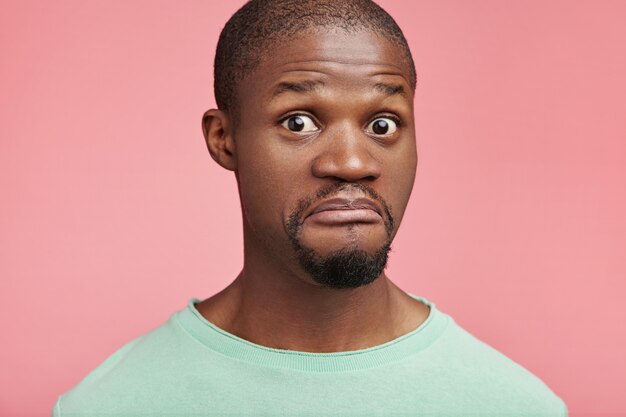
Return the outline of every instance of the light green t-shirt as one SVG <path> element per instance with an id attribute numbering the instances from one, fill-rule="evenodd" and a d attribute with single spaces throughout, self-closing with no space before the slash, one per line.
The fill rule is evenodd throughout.
<path id="1" fill-rule="evenodd" d="M 269 348 L 244 340 L 208 322 L 195 308 L 198 299 L 191 299 L 186 307 L 172 315 L 164 324 L 128 343 L 109 357 L 72 389 L 59 397 L 53 411 L 53 417 L 98 416 L 150 417 L 207 416 L 441 416 L 555 417 L 567 416 L 567 406 L 554 392 L 532 373 L 461 328 L 450 316 L 436 308 L 434 303 L 409 293 L 412 297 L 430 306 L 430 315 L 417 329 L 386 343 L 362 350 L 328 353 L 312 353 Z"/>

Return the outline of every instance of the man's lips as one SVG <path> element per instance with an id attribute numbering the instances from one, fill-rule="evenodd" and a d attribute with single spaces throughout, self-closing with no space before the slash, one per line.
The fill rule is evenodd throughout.
<path id="1" fill-rule="evenodd" d="M 377 205 L 373 201 L 366 198 L 349 199 L 347 198 L 331 198 L 333 199 L 326 200 L 314 206 L 309 215 L 311 215 L 322 211 L 335 210 L 345 210 L 368 209 L 374 211 L 380 215 L 380 211 Z"/>
<path id="2" fill-rule="evenodd" d="M 377 223 L 382 220 L 381 211 L 377 204 L 371 200 L 364 198 L 351 199 L 345 198 L 334 198 L 324 201 L 314 206 L 306 217 L 306 220 L 314 221 L 318 223 L 326 224 L 351 223 L 359 222 L 364 223 Z"/>

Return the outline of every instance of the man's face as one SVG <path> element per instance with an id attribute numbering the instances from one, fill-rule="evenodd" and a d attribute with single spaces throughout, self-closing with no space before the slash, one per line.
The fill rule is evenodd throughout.
<path id="1" fill-rule="evenodd" d="M 385 267 L 390 246 L 404 213 L 414 181 L 417 162 L 413 112 L 413 92 L 410 85 L 407 59 L 399 47 L 369 31 L 348 34 L 340 30 L 319 30 L 308 32 L 269 51 L 270 55 L 238 87 L 239 116 L 233 135 L 236 145 L 238 184 L 243 207 L 246 238 L 270 253 L 273 260 L 289 270 L 305 271 L 310 282 L 334 288 L 352 288 L 367 284 L 380 275 Z"/>

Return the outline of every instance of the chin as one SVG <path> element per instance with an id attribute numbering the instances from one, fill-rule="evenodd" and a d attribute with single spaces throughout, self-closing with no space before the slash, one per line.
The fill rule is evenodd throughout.
<path id="1" fill-rule="evenodd" d="M 357 288 L 372 282 L 381 275 L 386 267 L 389 253 L 391 248 L 391 241 L 370 239 L 366 241 L 359 239 L 346 240 L 324 239 L 314 240 L 310 246 L 306 240 L 294 238 L 292 244 L 298 261 L 301 266 L 311 277 L 313 281 L 325 287 L 341 289 Z"/>
<path id="2" fill-rule="evenodd" d="M 383 272 L 386 267 L 391 244 L 384 244 L 379 250 L 372 253 L 358 248 L 345 247 L 339 250 L 322 253 L 318 253 L 311 248 L 297 247 L 297 257 L 300 264 L 315 282 L 325 287 L 341 289 L 356 288 L 369 284 L 378 278 Z"/>

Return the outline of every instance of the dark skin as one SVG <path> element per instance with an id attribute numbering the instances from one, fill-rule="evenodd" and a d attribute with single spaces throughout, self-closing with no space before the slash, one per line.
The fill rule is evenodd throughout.
<path id="1" fill-rule="evenodd" d="M 417 162 L 413 112 L 413 92 L 410 86 L 408 65 L 400 48 L 367 30 L 349 35 L 342 30 L 312 30 L 269 51 L 272 59 L 263 61 L 238 87 L 239 116 L 236 121 L 229 114 L 217 109 L 208 110 L 203 117 L 203 129 L 210 154 L 217 163 L 236 174 L 242 206 L 244 231 L 244 266 L 237 278 L 225 289 L 195 306 L 202 315 L 217 326 L 246 340 L 268 347 L 319 353 L 358 350 L 386 343 L 416 329 L 428 317 L 429 308 L 406 294 L 383 273 L 372 283 L 357 288 L 339 289 L 324 287 L 312 280 L 296 259 L 285 228 L 288 218 L 300 200 L 314 195 L 321 187 L 331 183 L 359 183 L 371 187 L 388 203 L 395 221 L 393 237 L 397 231 L 413 187 Z M 326 224 L 303 218 L 300 240 L 321 255 L 347 247 L 362 249 L 371 253 L 380 248 L 388 236 L 382 218 L 335 224 Z M 328 197 L 362 198 L 362 192 L 352 190 Z M 382 118 L 388 133 L 375 132 L 373 126 Z M 292 130 L 294 119 L 299 114 L 300 131 Z"/>

